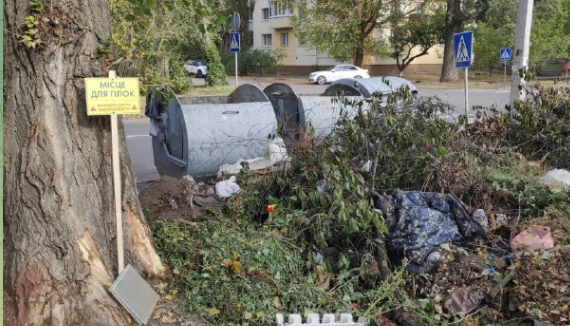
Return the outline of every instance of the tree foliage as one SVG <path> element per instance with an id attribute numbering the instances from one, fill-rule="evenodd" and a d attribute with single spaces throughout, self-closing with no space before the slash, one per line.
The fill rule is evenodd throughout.
<path id="1" fill-rule="evenodd" d="M 531 68 L 537 69 L 544 60 L 551 59 L 562 59 L 570 57 L 570 9 L 570 0 L 548 0 L 536 2 L 533 15 L 529 61 Z M 499 63 L 498 55 L 500 48 L 513 47 L 515 39 L 518 10 L 518 0 L 494 0 L 489 2 L 489 10 L 475 28 L 476 42 L 474 42 L 474 50 L 476 54 L 475 65 L 480 68 L 493 66 Z"/>
<path id="2" fill-rule="evenodd" d="M 392 24 L 392 30 L 391 37 L 389 38 L 392 49 L 390 56 L 395 59 L 400 75 L 402 75 L 407 66 L 416 59 L 422 56 L 427 55 L 432 47 L 440 43 L 443 38 L 443 29 L 445 22 L 445 12 L 440 8 L 424 8 L 421 13 L 417 13 L 410 18 L 398 17 Z"/>
<path id="3" fill-rule="evenodd" d="M 540 1 L 536 2 L 531 36 L 531 45 L 529 59 L 529 64 L 535 68 L 539 66 L 542 61 L 549 59 L 563 59 L 570 58 L 570 36 L 568 33 L 568 26 L 570 23 L 570 0 L 550 0 L 546 1 Z"/>
<path id="4" fill-rule="evenodd" d="M 455 56 L 453 45 L 453 34 L 460 32 L 461 27 L 480 20 L 485 14 L 489 7 L 489 0 L 447 0 L 446 21 L 444 33 L 445 45 L 442 72 L 440 80 L 442 82 L 456 81 L 459 79 L 455 65 Z"/>
<path id="5" fill-rule="evenodd" d="M 141 63 L 139 71 L 144 83 L 149 85 L 164 84 L 176 85 L 179 91 L 187 88 L 189 79 L 184 83 L 185 72 L 181 69 L 170 69 L 173 65 L 181 67 L 186 59 L 190 59 L 188 49 L 192 44 L 200 46 L 199 51 L 194 51 L 194 55 L 200 54 L 205 55 L 206 49 L 204 38 L 218 36 L 219 28 L 225 23 L 225 18 L 218 11 L 218 0 L 168 0 L 164 1 L 148 0 L 112 0 L 111 7 L 113 15 L 112 54 L 111 67 L 125 60 L 134 59 Z M 211 55 L 211 62 L 207 62 L 209 66 L 215 67 L 221 63 L 219 56 Z"/>
<path id="6" fill-rule="evenodd" d="M 336 1 L 319 1 L 306 6 L 299 2 L 298 7 L 300 15 L 291 19 L 298 38 L 304 41 L 308 46 L 313 47 L 320 51 L 327 51 L 335 60 L 344 61 L 352 58 L 355 65 L 362 65 L 364 54 L 379 55 L 386 55 L 386 43 L 384 39 L 375 35 L 374 31 L 386 26 L 394 13 L 400 11 L 393 8 L 406 8 L 405 14 L 410 12 L 411 1 L 407 0 L 340 0 Z"/>

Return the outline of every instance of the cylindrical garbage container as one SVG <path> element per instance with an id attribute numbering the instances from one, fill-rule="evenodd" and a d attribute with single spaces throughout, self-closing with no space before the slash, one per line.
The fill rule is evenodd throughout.
<path id="1" fill-rule="evenodd" d="M 380 77 L 360 79 L 350 78 L 341 79 L 332 83 L 321 96 L 335 96 L 339 95 L 352 96 L 363 96 L 367 98 L 374 96 L 382 95 L 383 97 L 404 87 L 407 87 L 413 95 L 418 93 L 417 88 L 409 81 L 401 77 L 389 76 L 384 77 Z"/>
<path id="2" fill-rule="evenodd" d="M 303 126 L 301 124 L 298 108 L 298 99 L 295 93 L 291 87 L 282 83 L 275 83 L 266 87 L 263 91 L 272 103 L 278 123 L 279 133 L 284 141 L 287 148 L 291 148 L 299 140 Z"/>
<path id="3" fill-rule="evenodd" d="M 345 116 L 349 119 L 354 118 L 361 109 L 364 113 L 369 110 L 369 104 L 360 97 L 345 97 L 343 101 L 334 97 L 316 96 L 310 97 L 300 97 L 298 100 L 298 107 L 301 124 L 306 131 L 309 127 L 311 129 L 315 138 L 325 137 L 331 134 L 341 117 Z"/>
<path id="4" fill-rule="evenodd" d="M 171 90 L 166 90 L 164 96 L 169 102 L 151 100 L 158 97 L 157 91 L 153 90 L 147 101 L 147 114 L 151 119 L 151 132 L 155 165 L 160 174 L 179 178 L 187 174 L 197 179 L 202 179 L 215 176 L 222 164 L 233 164 L 242 159 L 246 160 L 262 156 L 269 145 L 269 139 L 277 133 L 277 122 L 271 103 L 262 91 L 250 85 L 242 85 L 226 99 L 220 99 L 220 103 L 198 104 L 185 104 L 188 100 L 176 97 Z"/>

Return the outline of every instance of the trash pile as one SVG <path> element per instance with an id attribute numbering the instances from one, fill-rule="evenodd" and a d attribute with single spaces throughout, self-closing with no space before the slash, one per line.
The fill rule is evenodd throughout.
<path id="1" fill-rule="evenodd" d="M 425 103 L 427 110 L 402 109 L 396 113 L 387 108 L 363 112 L 350 119 L 340 119 L 329 138 L 304 138 L 294 150 L 282 151 L 283 141 L 272 142 L 263 156 L 223 166 L 216 180 L 197 182 L 188 177 L 181 180 L 164 178 L 140 193 L 143 207 L 154 214 L 153 234 L 159 250 L 190 310 L 212 324 L 239 325 L 275 325 L 291 315 L 298 322 L 316 320 L 323 314 L 352 314 L 356 320 L 365 316 L 371 325 L 566 325 L 570 324 L 570 203 L 567 164 L 559 158 L 569 156 L 568 148 L 540 143 L 541 139 L 522 139 L 542 132 L 551 133 L 550 125 L 532 124 L 539 131 L 513 132 L 527 126 L 515 121 L 495 119 L 496 125 L 479 125 L 480 133 L 470 132 L 469 140 L 458 126 L 423 116 L 440 108 Z M 524 142 L 538 147 L 525 146 L 520 152 L 501 152 Z M 551 145 L 558 156 L 541 156 L 543 149 Z"/>
<path id="2" fill-rule="evenodd" d="M 514 217 L 501 216 L 501 223 L 495 223 L 495 228 L 486 229 L 486 234 L 466 241 L 443 241 L 428 249 L 424 247 L 419 256 L 406 256 L 409 260 L 408 266 L 414 267 L 406 277 L 406 291 L 429 308 L 434 314 L 448 319 L 455 315 L 463 316 L 467 324 L 487 325 L 524 316 L 531 318 L 519 320 L 521 325 L 529 320 L 536 325 L 569 325 L 570 318 L 570 212 L 558 212 L 549 219 L 532 219 L 521 225 L 519 220 Z M 406 228 L 407 236 L 390 241 L 389 246 L 398 246 L 404 238 L 408 244 L 430 244 L 447 230 L 454 230 L 445 221 L 436 220 L 431 229 L 418 222 Z M 425 211 L 422 220 L 429 222 L 435 218 L 427 212 L 437 207 L 441 212 L 443 200 L 436 203 L 424 200 L 426 194 L 414 194 L 414 204 L 421 204 L 422 208 L 412 208 L 412 212 Z M 476 219 L 474 213 L 470 220 L 468 215 L 462 214 L 465 219 L 460 225 L 471 227 Z M 409 211 L 409 203 L 404 202 L 398 206 L 402 212 Z M 395 191 L 397 198 L 405 197 L 409 192 Z M 407 223 L 400 212 L 398 223 Z M 424 257 L 423 264 L 417 267 L 418 258 Z M 390 228 L 390 238 L 399 233 Z M 448 195 L 437 194 L 440 200 Z M 477 220 L 476 227 L 485 225 Z M 550 172 L 541 181 L 554 174 Z M 429 199 L 434 195 L 427 194 Z"/>

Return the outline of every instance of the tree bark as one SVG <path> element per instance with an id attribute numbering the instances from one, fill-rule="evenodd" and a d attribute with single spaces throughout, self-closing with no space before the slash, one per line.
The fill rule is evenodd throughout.
<path id="1" fill-rule="evenodd" d="M 440 80 L 440 82 L 455 82 L 459 80 L 459 76 L 455 64 L 455 54 L 454 49 L 453 34 L 459 32 L 460 24 L 458 24 L 455 18 L 461 13 L 460 1 L 454 0 L 448 0 L 447 2 L 446 23 L 445 34 L 445 41 L 442 70 Z"/>
<path id="2" fill-rule="evenodd" d="M 44 9 L 36 18 L 40 23 L 38 28 L 43 44 L 34 50 L 28 48 L 18 39 L 25 29 L 23 22 L 30 13 L 29 1 L 12 1 L 4 0 L 4 120 L 5 144 L 4 186 L 5 284 L 16 299 L 18 325 L 133 325 L 130 315 L 115 301 L 107 290 L 117 275 L 116 233 L 113 194 L 110 117 L 87 117 L 86 112 L 84 78 L 107 75 L 105 63 L 97 54 L 97 33 L 104 37 L 110 35 L 110 9 L 108 0 L 92 0 L 44 1 Z M 162 267 L 138 201 L 135 179 L 130 167 L 124 135 L 120 132 L 121 160 L 123 224 L 125 235 L 125 262 L 132 264 L 143 276 L 154 277 Z"/>
<path id="3" fill-rule="evenodd" d="M 355 66 L 362 67 L 363 60 L 364 56 L 364 40 L 362 40 L 357 46 L 354 53 L 354 58 L 353 63 Z"/>

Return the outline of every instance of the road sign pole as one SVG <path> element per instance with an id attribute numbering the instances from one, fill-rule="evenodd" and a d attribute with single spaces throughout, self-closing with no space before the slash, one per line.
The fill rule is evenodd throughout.
<path id="1" fill-rule="evenodd" d="M 234 33 L 235 36 L 231 36 L 233 40 L 238 40 L 237 49 L 231 49 L 235 54 L 235 83 L 236 89 L 238 86 L 238 53 L 241 47 L 241 41 L 239 41 L 240 17 L 239 13 L 238 12 L 234 12 L 232 16 L 232 25 Z M 232 48 L 232 44 L 230 44 L 230 48 Z"/>
<path id="2" fill-rule="evenodd" d="M 233 52 L 235 53 L 235 83 L 236 89 L 238 86 L 238 54 L 237 52 Z"/>
<path id="3" fill-rule="evenodd" d="M 507 61 L 504 61 L 504 83 L 506 86 L 506 82 L 507 68 Z"/>
<path id="4" fill-rule="evenodd" d="M 465 71 L 464 81 L 465 95 L 465 113 L 466 125 L 468 121 L 468 107 L 469 109 L 468 102 L 468 69 L 466 66 Z"/>
<path id="5" fill-rule="evenodd" d="M 117 248 L 118 270 L 118 275 L 122 272 L 124 265 L 123 233 L 122 217 L 121 192 L 120 164 L 119 149 L 118 114 L 111 114 L 111 127 L 112 149 L 112 160 L 113 174 L 114 194 L 117 236 Z M 113 70 L 109 70 L 109 78 L 116 78 L 116 72 Z"/>

